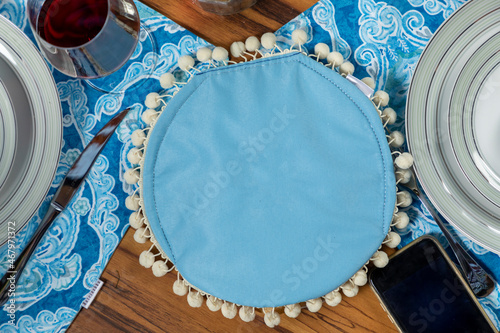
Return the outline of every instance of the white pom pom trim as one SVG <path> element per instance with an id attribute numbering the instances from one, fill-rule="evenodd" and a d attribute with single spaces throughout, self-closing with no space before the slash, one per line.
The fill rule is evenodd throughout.
<path id="1" fill-rule="evenodd" d="M 173 285 L 173 291 L 176 295 L 181 296 L 182 296 L 186 295 L 188 291 L 188 286 L 181 280 L 179 279 L 175 281 Z"/>
<path id="2" fill-rule="evenodd" d="M 178 65 L 181 70 L 185 71 L 189 71 L 194 66 L 195 62 L 193 58 L 191 56 L 187 55 L 182 55 L 178 60 Z"/>
<path id="3" fill-rule="evenodd" d="M 144 217 L 143 216 L 141 212 L 132 212 L 129 218 L 129 223 L 132 228 L 137 230 L 139 228 L 143 226 Z"/>
<path id="4" fill-rule="evenodd" d="M 271 328 L 275 328 L 274 327 L 279 325 L 280 323 L 280 315 L 274 311 L 274 308 L 273 311 L 269 312 L 266 312 L 264 316 L 264 321 L 267 326 Z"/>
<path id="5" fill-rule="evenodd" d="M 292 318 L 296 318 L 300 315 L 301 311 L 301 307 L 300 304 L 294 303 L 296 304 L 286 305 L 284 308 L 284 312 L 288 317 Z"/>
<path id="6" fill-rule="evenodd" d="M 207 62 L 211 59 L 212 55 L 212 50 L 206 47 L 199 48 L 196 54 L 197 60 L 203 63 L 203 62 Z"/>
<path id="7" fill-rule="evenodd" d="M 330 306 L 334 306 L 338 305 L 341 301 L 342 300 L 342 296 L 340 292 L 337 290 L 335 290 L 331 292 L 324 296 L 325 302 Z"/>
<path id="8" fill-rule="evenodd" d="M 255 318 L 255 310 L 253 307 L 243 306 L 242 306 L 239 311 L 239 315 L 241 319 L 245 322 L 250 322 L 254 320 Z"/>
<path id="9" fill-rule="evenodd" d="M 235 304 L 233 303 L 227 302 L 225 302 L 222 304 L 221 311 L 224 317 L 231 319 L 235 317 L 237 313 L 237 308 Z"/>
<path id="10" fill-rule="evenodd" d="M 161 102 L 160 101 L 161 99 L 158 93 L 154 92 L 150 92 L 146 97 L 145 101 L 145 105 L 146 107 L 151 109 L 155 109 L 159 106 Z"/>
<path id="11" fill-rule="evenodd" d="M 321 309 L 322 305 L 322 299 L 320 298 L 315 298 L 317 299 L 313 299 L 306 301 L 306 306 L 310 312 L 317 312 Z"/>
<path id="12" fill-rule="evenodd" d="M 223 302 L 223 301 L 213 296 L 208 296 L 207 299 L 206 304 L 209 309 L 214 312 L 220 310 L 222 306 Z"/>
<path id="13" fill-rule="evenodd" d="M 412 167 L 414 161 L 412 155 L 406 152 L 401 154 L 395 159 L 395 162 L 394 162 L 397 167 L 401 169 L 408 169 Z"/>
<path id="14" fill-rule="evenodd" d="M 233 42 L 230 47 L 230 51 L 232 56 L 235 58 L 242 57 L 245 51 L 245 45 L 243 42 L 239 41 L 240 42 Z"/>
<path id="15" fill-rule="evenodd" d="M 411 205 L 412 201 L 412 199 L 411 194 L 407 191 L 399 191 L 401 192 L 397 192 L 397 206 L 402 207 L 407 207 Z"/>
<path id="16" fill-rule="evenodd" d="M 202 306 L 203 302 L 203 296 L 199 293 L 201 292 L 190 290 L 187 297 L 188 304 L 192 307 L 197 308 Z"/>
<path id="17" fill-rule="evenodd" d="M 388 256 L 385 252 L 381 251 L 380 251 L 375 252 L 375 253 L 370 260 L 373 262 L 376 267 L 381 268 L 385 267 L 388 263 L 389 259 L 388 260 Z"/>
<path id="18" fill-rule="evenodd" d="M 402 230 L 406 228 L 408 226 L 409 222 L 409 217 L 406 212 L 396 212 L 398 213 L 394 214 L 393 220 L 393 224 L 398 230 Z"/>
<path id="19" fill-rule="evenodd" d="M 268 33 L 263 34 L 261 38 L 261 43 L 264 48 L 268 49 L 272 49 L 275 47 L 276 41 L 277 39 L 275 34 L 271 32 L 266 32 Z"/>
<path id="20" fill-rule="evenodd" d="M 315 53 L 319 59 L 326 59 L 330 52 L 330 49 L 328 45 L 324 43 L 319 43 L 315 45 L 314 50 Z"/>
<path id="21" fill-rule="evenodd" d="M 258 38 L 254 36 L 251 36 L 247 38 L 245 42 L 245 46 L 246 50 L 250 52 L 254 52 L 258 50 L 259 49 L 261 45 L 259 40 Z"/>
<path id="22" fill-rule="evenodd" d="M 125 205 L 127 209 L 134 211 L 137 211 L 140 207 L 140 203 L 139 205 L 140 200 L 139 196 L 137 194 L 133 194 L 135 195 L 128 196 L 125 201 Z"/>
<path id="23" fill-rule="evenodd" d="M 229 56 L 228 52 L 225 48 L 221 47 L 215 47 L 213 51 L 212 52 L 212 58 L 217 61 L 225 61 L 228 57 Z"/>
<path id="24" fill-rule="evenodd" d="M 295 44 L 302 45 L 306 44 L 308 39 L 307 33 L 303 30 L 301 29 L 297 29 L 292 32 L 292 40 Z"/>

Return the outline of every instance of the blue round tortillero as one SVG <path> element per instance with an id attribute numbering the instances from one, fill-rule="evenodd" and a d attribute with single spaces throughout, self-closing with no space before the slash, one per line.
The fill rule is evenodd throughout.
<path id="1" fill-rule="evenodd" d="M 299 53 L 290 53 L 200 72 L 190 80 L 168 104 L 149 135 L 142 174 L 142 192 L 145 214 L 157 243 L 187 281 L 201 291 L 236 304 L 257 307 L 273 307 L 301 302 L 320 297 L 339 287 L 364 265 L 377 250 L 388 233 L 396 201 L 395 180 L 391 154 L 380 118 L 371 101 L 354 86 L 334 71 Z"/>

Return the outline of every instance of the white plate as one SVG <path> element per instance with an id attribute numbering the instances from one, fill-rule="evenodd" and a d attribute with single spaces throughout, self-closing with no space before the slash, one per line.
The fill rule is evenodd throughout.
<path id="1" fill-rule="evenodd" d="M 423 52 L 416 68 L 408 95 L 406 117 L 406 126 L 409 148 L 414 157 L 417 176 L 429 198 L 443 216 L 458 229 L 475 242 L 492 251 L 500 254 L 500 152 L 499 148 L 500 132 L 500 14 L 500 2 L 496 0 L 468 1 L 448 19 L 437 31 Z"/>
<path id="2" fill-rule="evenodd" d="M 39 208 L 49 189 L 58 164 L 62 139 L 62 112 L 55 82 L 44 60 L 33 44 L 20 30 L 4 17 L 0 15 L 0 180 L 0 246 L 7 241 L 9 227 L 15 226 L 16 233 L 27 223 Z"/>

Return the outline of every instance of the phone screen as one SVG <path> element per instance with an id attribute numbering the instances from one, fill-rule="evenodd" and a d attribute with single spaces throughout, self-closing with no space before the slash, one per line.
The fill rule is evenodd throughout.
<path id="1" fill-rule="evenodd" d="M 469 293 L 436 244 L 430 239 L 426 238 L 417 243 L 391 259 L 386 267 L 382 269 L 375 269 L 371 275 L 371 283 L 383 301 L 387 309 L 404 332 L 494 332 L 473 298 Z"/>

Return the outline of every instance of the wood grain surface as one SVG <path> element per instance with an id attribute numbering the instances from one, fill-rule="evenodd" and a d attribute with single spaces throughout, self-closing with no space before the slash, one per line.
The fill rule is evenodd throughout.
<path id="1" fill-rule="evenodd" d="M 107 332 L 256 332 L 397 332 L 369 286 L 361 287 L 358 296 L 351 298 L 343 297 L 343 301 L 336 307 L 324 306 L 317 314 L 304 310 L 297 319 L 290 319 L 282 313 L 280 325 L 274 329 L 267 328 L 263 320 L 263 316 L 259 311 L 254 322 L 244 323 L 238 316 L 231 320 L 224 318 L 220 311 L 213 313 L 204 305 L 200 308 L 190 308 L 185 297 L 179 297 L 173 293 L 172 286 L 176 278 L 176 273 L 170 273 L 161 278 L 154 277 L 151 269 L 144 269 L 138 262 L 139 253 L 149 248 L 149 244 L 137 244 L 133 239 L 134 229 L 129 229 L 107 266 L 101 278 L 104 285 L 89 309 L 82 309 L 68 330 L 68 333 Z M 253 7 L 238 14 L 227 16 L 220 16 L 204 12 L 191 1 L 185 0 L 144 0 L 143 2 L 213 44 L 228 47 L 234 41 L 243 40 L 252 35 L 259 36 L 268 31 L 274 31 L 313 5 L 317 0 L 261 0 Z"/>
<path id="2" fill-rule="evenodd" d="M 235 41 L 243 41 L 248 37 L 253 35 L 260 36 L 264 33 L 276 30 L 315 4 L 318 0 L 259 0 L 255 6 L 236 14 L 227 16 L 222 16 L 206 12 L 200 9 L 194 0 L 143 0 L 141 1 L 214 45 L 229 48 L 230 44 Z"/>

